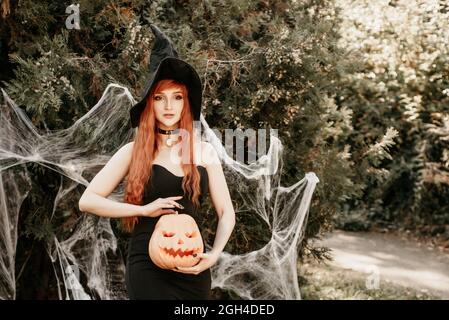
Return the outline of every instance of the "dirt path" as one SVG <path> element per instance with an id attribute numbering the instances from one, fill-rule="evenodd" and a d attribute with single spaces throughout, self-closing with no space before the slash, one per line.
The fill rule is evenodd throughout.
<path id="1" fill-rule="evenodd" d="M 331 248 L 333 260 L 331 264 L 336 266 L 370 274 L 376 273 L 381 283 L 388 280 L 394 282 L 420 290 L 424 289 L 445 299 L 449 299 L 449 255 L 437 250 L 418 243 L 407 241 L 397 236 L 385 233 L 363 232 L 347 232 L 336 230 L 325 237 L 319 244 Z"/>

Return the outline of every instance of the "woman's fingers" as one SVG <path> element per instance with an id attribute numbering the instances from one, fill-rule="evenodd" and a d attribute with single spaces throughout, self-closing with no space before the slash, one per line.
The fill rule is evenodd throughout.
<path id="1" fill-rule="evenodd" d="M 186 273 L 182 271 L 176 267 L 170 270 L 181 273 Z"/>
<path id="2" fill-rule="evenodd" d="M 175 205 L 171 203 L 169 203 L 171 202 L 165 199 L 160 199 L 156 204 L 158 208 L 175 207 Z"/>
<path id="3" fill-rule="evenodd" d="M 208 258 L 208 254 L 206 253 L 197 253 L 193 256 L 198 257 L 202 259 L 207 258 Z"/>
<path id="4" fill-rule="evenodd" d="M 160 213 L 163 214 L 170 214 L 177 213 L 177 211 L 172 209 L 161 209 Z"/>
<path id="5" fill-rule="evenodd" d="M 184 209 L 184 207 L 180 204 L 175 201 L 170 199 L 171 197 L 170 198 L 166 198 L 162 199 L 158 202 L 158 206 L 161 208 L 168 207 L 176 207 L 182 209 Z"/>
<path id="6" fill-rule="evenodd" d="M 177 200 L 178 198 L 178 200 L 182 198 L 184 196 L 171 196 L 173 197 L 168 197 L 164 199 Z"/>
<path id="7" fill-rule="evenodd" d="M 180 204 L 175 201 L 171 200 L 170 201 L 169 203 L 173 206 L 175 206 L 181 209 L 184 209 L 184 207 Z"/>
<path id="8" fill-rule="evenodd" d="M 201 272 L 199 268 L 195 267 L 185 267 L 187 268 L 181 267 L 176 267 L 175 271 L 182 272 L 182 273 L 197 274 Z"/>

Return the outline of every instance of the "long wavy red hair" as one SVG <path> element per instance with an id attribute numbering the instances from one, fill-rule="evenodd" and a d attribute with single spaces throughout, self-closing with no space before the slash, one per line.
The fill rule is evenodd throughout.
<path id="1" fill-rule="evenodd" d="M 199 207 L 200 183 L 200 175 L 196 166 L 193 161 L 194 143 L 193 126 L 193 119 L 189 103 L 187 87 L 183 84 L 171 79 L 165 79 L 159 81 L 153 88 L 148 96 L 145 108 L 140 117 L 138 129 L 135 137 L 131 162 L 127 179 L 125 192 L 124 201 L 131 204 L 142 205 L 144 189 L 151 176 L 151 166 L 157 154 L 158 148 L 158 139 L 156 139 L 156 119 L 154 109 L 154 101 L 153 97 L 155 93 L 167 89 L 178 89 L 182 92 L 184 103 L 179 124 L 179 128 L 186 130 L 189 138 L 187 142 L 189 145 L 187 149 L 189 154 L 182 157 L 188 156 L 188 161 L 182 161 L 182 168 L 184 175 L 182 182 L 182 188 L 185 194 L 193 202 L 195 206 Z M 132 232 L 140 217 L 135 216 L 121 219 L 123 230 L 127 232 Z"/>

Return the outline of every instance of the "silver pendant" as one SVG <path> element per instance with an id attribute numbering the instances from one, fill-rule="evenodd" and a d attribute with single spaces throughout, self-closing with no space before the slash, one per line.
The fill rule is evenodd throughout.
<path id="1" fill-rule="evenodd" d="M 171 147 L 173 143 L 172 139 L 170 138 L 169 137 L 166 141 L 166 145 L 169 147 Z"/>

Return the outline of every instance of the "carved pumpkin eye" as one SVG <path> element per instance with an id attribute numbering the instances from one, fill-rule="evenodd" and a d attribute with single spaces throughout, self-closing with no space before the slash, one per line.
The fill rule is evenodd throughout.
<path id="1" fill-rule="evenodd" d="M 175 234 L 176 233 L 163 231 L 162 233 L 164 237 L 173 237 Z"/>
<path id="2" fill-rule="evenodd" d="M 196 236 L 196 232 L 194 231 L 190 233 L 187 233 L 185 234 L 187 238 L 191 238 Z"/>

